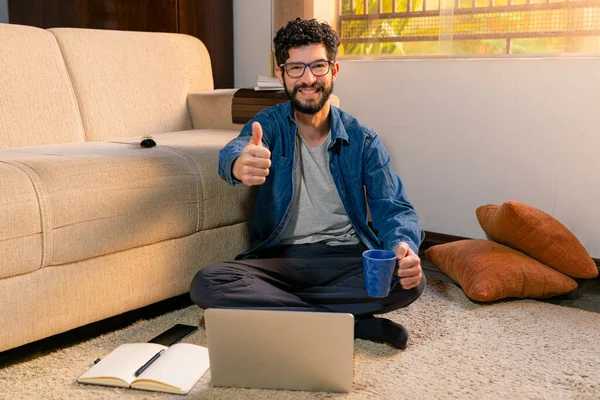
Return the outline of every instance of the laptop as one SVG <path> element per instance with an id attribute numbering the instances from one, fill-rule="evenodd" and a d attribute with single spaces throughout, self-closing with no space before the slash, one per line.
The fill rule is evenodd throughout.
<path id="1" fill-rule="evenodd" d="M 240 309 L 207 309 L 204 314 L 210 362 L 211 382 L 213 386 L 336 392 L 351 392 L 353 379 L 354 318 L 351 314 L 292 311 L 275 311 Z"/>

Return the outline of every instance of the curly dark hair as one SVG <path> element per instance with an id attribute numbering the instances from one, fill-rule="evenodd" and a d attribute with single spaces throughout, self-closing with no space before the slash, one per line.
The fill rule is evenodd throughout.
<path id="1" fill-rule="evenodd" d="M 290 21 L 283 27 L 279 29 L 273 41 L 275 48 L 275 54 L 277 65 L 284 64 L 289 57 L 289 49 L 312 44 L 322 44 L 326 47 L 327 55 L 329 60 L 335 60 L 336 55 L 340 41 L 336 33 L 328 23 L 319 23 L 316 19 L 304 20 L 300 18 L 296 18 L 296 20 Z"/>

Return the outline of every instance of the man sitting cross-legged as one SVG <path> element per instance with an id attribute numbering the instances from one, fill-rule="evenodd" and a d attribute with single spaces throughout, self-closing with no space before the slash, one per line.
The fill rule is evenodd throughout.
<path id="1" fill-rule="evenodd" d="M 230 184 L 259 185 L 251 225 L 251 247 L 232 261 L 207 266 L 198 272 L 191 285 L 191 299 L 202 308 L 243 308 L 352 313 L 355 317 L 355 337 L 389 344 L 401 350 L 407 346 L 408 333 L 401 324 L 373 316 L 409 305 L 421 295 L 425 282 L 417 252 L 424 235 L 418 224 L 418 217 L 405 195 L 402 182 L 391 166 L 390 157 L 378 135 L 350 115 L 331 105 L 329 98 L 340 68 L 336 60 L 339 39 L 329 25 L 312 20 L 295 19 L 279 30 L 274 40 L 278 68 L 276 73 L 291 101 L 264 110 L 245 126 L 239 136 L 220 150 L 219 175 Z M 365 249 L 385 249 L 394 251 L 397 256 L 395 273 L 400 279 L 385 298 L 373 298 L 366 293 L 361 254 Z M 372 217 L 372 228 L 368 225 L 367 203 Z"/>

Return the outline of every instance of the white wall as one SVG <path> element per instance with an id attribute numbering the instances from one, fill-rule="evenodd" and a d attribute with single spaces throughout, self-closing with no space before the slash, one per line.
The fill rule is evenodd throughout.
<path id="1" fill-rule="evenodd" d="M 8 0 L 0 0 L 0 23 L 8 23 L 9 19 L 8 18 Z"/>
<path id="2" fill-rule="evenodd" d="M 393 159 L 393 165 L 404 181 L 408 196 L 420 215 L 422 228 L 430 231 L 475 238 L 485 237 L 476 220 L 475 208 L 490 203 L 498 204 L 511 199 L 522 201 L 553 215 L 575 233 L 593 257 L 600 258 L 600 177 L 596 160 L 600 150 L 600 58 L 542 59 L 499 59 L 447 60 L 341 61 L 341 69 L 334 91 L 340 98 L 342 108 L 354 115 L 362 122 L 378 131 Z M 270 14 L 270 1 L 259 1 L 236 0 L 236 87 L 251 87 L 257 75 L 269 72 L 268 60 L 264 61 L 263 53 L 271 48 L 270 31 L 254 29 L 258 19 Z"/>
<path id="3" fill-rule="evenodd" d="M 394 167 L 404 181 L 409 198 L 418 211 L 424 230 L 476 238 L 485 237 L 476 220 L 475 209 L 481 205 L 491 203 L 499 204 L 512 199 L 524 202 L 551 214 L 573 231 L 584 244 L 593 257 L 600 257 L 600 177 L 597 160 L 600 149 L 600 58 L 562 59 L 541 59 L 342 61 L 335 92 L 340 98 L 342 108 L 356 116 L 360 121 L 378 131 L 392 156 Z"/>

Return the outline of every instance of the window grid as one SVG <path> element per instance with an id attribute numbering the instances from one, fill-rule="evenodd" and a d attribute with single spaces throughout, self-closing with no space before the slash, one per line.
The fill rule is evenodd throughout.
<path id="1" fill-rule="evenodd" d="M 570 38 L 597 37 L 600 44 L 600 0 L 406 0 L 402 1 L 396 0 L 342 0 L 339 30 L 343 45 L 356 43 L 427 42 L 443 40 L 479 40 L 502 39 L 506 41 L 505 53 L 511 53 L 511 40 L 533 38 Z"/>

